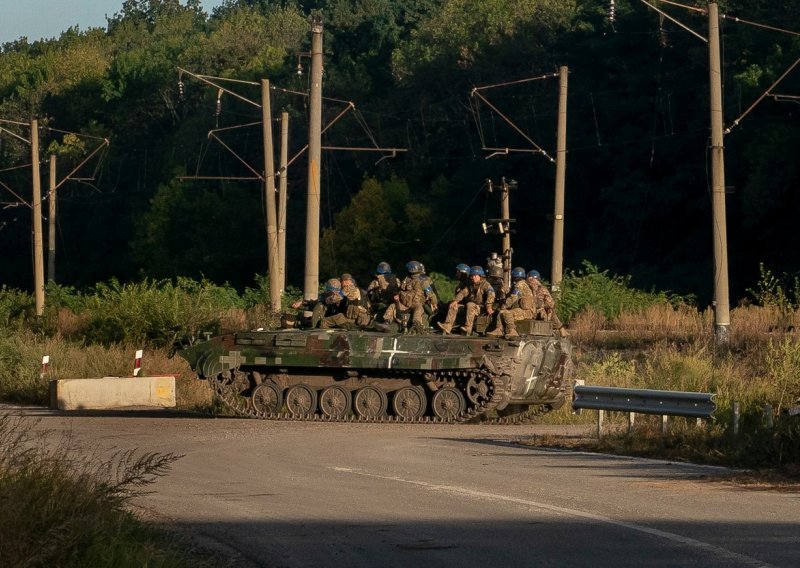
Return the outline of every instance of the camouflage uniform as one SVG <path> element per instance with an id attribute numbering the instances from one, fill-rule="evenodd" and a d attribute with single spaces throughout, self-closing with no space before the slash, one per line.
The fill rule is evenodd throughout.
<path id="1" fill-rule="evenodd" d="M 457 296 L 462 289 L 469 287 L 470 283 L 468 275 L 460 272 L 456 276 L 456 284 L 454 290 L 454 297 Z"/>
<path id="2" fill-rule="evenodd" d="M 335 327 L 365 327 L 369 325 L 371 318 L 365 296 L 352 280 L 343 278 L 343 281 L 349 280 L 349 284 L 343 285 L 341 293 L 344 298 L 344 310 L 332 315 L 323 318 L 320 323 L 320 327 L 324 329 Z"/>
<path id="3" fill-rule="evenodd" d="M 449 306 L 447 317 L 444 323 L 438 326 L 446 333 L 450 333 L 458 313 L 460 303 L 465 303 L 466 320 L 462 330 L 465 334 L 469 335 L 472 331 L 473 324 L 476 317 L 482 313 L 492 313 L 495 299 L 495 292 L 492 286 L 484 279 L 479 277 L 466 286 L 462 287 L 458 292 Z"/>
<path id="4" fill-rule="evenodd" d="M 491 284 L 495 291 L 495 301 L 501 304 L 505 301 L 507 294 L 505 283 L 503 276 L 502 267 L 496 265 L 489 267 L 487 281 Z"/>
<path id="5" fill-rule="evenodd" d="M 374 307 L 378 308 L 383 307 L 380 311 L 384 311 L 388 306 L 394 302 L 394 296 L 398 294 L 399 288 L 399 282 L 397 277 L 392 274 L 376 274 L 374 278 L 367 287 L 367 296 Z"/>
<path id="6" fill-rule="evenodd" d="M 417 275 L 409 275 L 403 280 L 395 297 L 395 301 L 388 307 L 383 316 L 384 321 L 387 323 L 396 322 L 405 325 L 405 316 L 410 314 L 411 322 L 418 330 L 425 327 L 424 320 L 424 310 L 423 305 L 426 298 L 426 294 L 423 280 Z"/>
<path id="7" fill-rule="evenodd" d="M 533 292 L 535 299 L 535 319 L 547 321 L 551 321 L 555 329 L 559 330 L 563 328 L 563 324 L 554 309 L 555 302 L 544 284 L 537 278 L 532 278 L 528 277 L 527 281 Z"/>
<path id="8" fill-rule="evenodd" d="M 519 335 L 516 330 L 515 322 L 520 320 L 533 319 L 535 311 L 535 299 L 532 290 L 524 278 L 520 278 L 515 281 L 512 289 L 499 312 L 497 326 L 494 331 L 488 333 L 487 335 L 496 336 L 503 336 L 505 327 L 505 338 L 514 337 Z"/>
<path id="9" fill-rule="evenodd" d="M 432 279 L 424 272 L 418 275 L 418 276 L 422 284 L 424 294 L 423 307 L 426 312 L 430 315 L 435 314 L 438 310 L 438 295 Z"/>
<path id="10" fill-rule="evenodd" d="M 298 322 L 304 325 L 308 325 L 313 328 L 320 327 L 323 320 L 335 316 L 343 311 L 345 304 L 341 290 L 326 291 L 317 299 L 309 300 L 305 300 L 295 303 L 292 307 L 312 312 L 311 319 Z"/>

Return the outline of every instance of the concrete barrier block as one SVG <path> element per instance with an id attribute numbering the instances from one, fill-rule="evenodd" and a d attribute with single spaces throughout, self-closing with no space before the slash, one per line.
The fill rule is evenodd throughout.
<path id="1" fill-rule="evenodd" d="M 132 407 L 148 407 L 171 408 L 176 406 L 175 387 L 175 378 L 171 376 L 157 376 L 155 377 L 107 377 L 99 378 L 51 380 L 50 385 L 50 408 L 61 410 L 108 409 Z"/>

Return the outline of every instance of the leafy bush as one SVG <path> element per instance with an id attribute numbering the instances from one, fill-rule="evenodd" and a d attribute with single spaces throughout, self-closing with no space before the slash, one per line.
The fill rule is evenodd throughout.
<path id="1" fill-rule="evenodd" d="M 561 298 L 557 305 L 557 310 L 562 320 L 567 321 L 583 310 L 591 307 L 600 312 L 608 319 L 617 318 L 623 311 L 636 312 L 657 304 L 669 304 L 676 306 L 682 303 L 692 303 L 692 298 L 681 297 L 665 292 L 645 292 L 630 287 L 631 276 L 609 275 L 608 270 L 602 271 L 588 261 L 583 261 L 583 269 L 576 271 L 568 271 L 563 281 Z"/>
<path id="2" fill-rule="evenodd" d="M 452 301 L 455 287 L 455 280 L 440 273 L 436 272 L 429 273 L 429 275 L 433 281 L 439 296 L 439 303 Z"/>
<path id="3" fill-rule="evenodd" d="M 32 318 L 35 313 L 35 299 L 30 294 L 2 285 L 0 288 L 0 329 L 18 329 L 22 327 L 26 320 Z"/>
<path id="4" fill-rule="evenodd" d="M 227 286 L 217 286 L 205 280 L 198 282 L 185 278 L 178 278 L 176 284 L 169 280 L 157 281 L 146 279 L 140 283 L 122 284 L 113 279 L 109 284 L 99 283 L 92 294 L 86 296 L 84 308 L 90 315 L 89 328 L 86 333 L 87 340 L 104 344 L 120 342 L 158 346 L 170 345 L 178 338 L 184 336 L 198 336 L 202 331 L 215 330 L 219 327 L 220 314 L 227 309 L 241 307 L 242 302 L 235 290 Z"/>
<path id="5" fill-rule="evenodd" d="M 783 274 L 780 278 L 766 268 L 762 262 L 759 266 L 760 277 L 755 289 L 750 288 L 746 290 L 758 304 L 765 307 L 770 306 L 778 308 L 784 314 L 791 312 L 800 307 L 800 276 Z"/>

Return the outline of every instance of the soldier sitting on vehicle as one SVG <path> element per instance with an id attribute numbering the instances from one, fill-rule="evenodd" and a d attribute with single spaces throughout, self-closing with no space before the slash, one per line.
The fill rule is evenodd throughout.
<path id="1" fill-rule="evenodd" d="M 503 270 L 501 265 L 492 264 L 488 267 L 486 279 L 495 291 L 495 301 L 500 303 L 504 302 L 508 292 L 506 288 L 503 276 Z"/>
<path id="2" fill-rule="evenodd" d="M 458 294 L 461 289 L 470 285 L 469 274 L 470 268 L 467 264 L 461 263 L 456 266 L 456 273 L 455 275 L 456 283 L 454 291 L 454 297 Z"/>
<path id="3" fill-rule="evenodd" d="M 386 262 L 382 262 L 378 264 L 375 273 L 375 277 L 369 284 L 367 288 L 367 296 L 375 312 L 382 314 L 390 304 L 394 303 L 394 296 L 398 294 L 400 284 L 396 275 L 392 274 L 391 266 Z"/>
<path id="4" fill-rule="evenodd" d="M 352 276 L 348 273 L 343 273 L 340 279 L 342 287 L 341 292 L 343 296 L 343 310 L 323 318 L 320 323 L 320 328 L 327 329 L 336 327 L 353 328 L 367 328 L 371 322 L 371 313 L 369 307 L 369 302 L 364 291 L 358 288 Z"/>
<path id="5" fill-rule="evenodd" d="M 333 316 L 342 312 L 345 307 L 344 296 L 342 292 L 342 285 L 340 279 L 332 278 L 327 281 L 323 293 L 318 299 L 305 300 L 299 299 L 290 306 L 296 309 L 302 308 L 312 312 L 310 321 L 306 322 L 309 325 L 302 325 L 302 327 L 318 328 L 324 318 Z"/>
<path id="6" fill-rule="evenodd" d="M 494 310 L 493 306 L 495 297 L 495 292 L 491 285 L 484 279 L 485 273 L 481 266 L 473 266 L 470 270 L 470 278 L 471 284 L 461 289 L 450 304 L 447 317 L 444 323 L 436 323 L 445 334 L 451 334 L 458 311 L 459 305 L 462 301 L 465 305 L 466 317 L 465 325 L 460 328 L 465 335 L 471 334 L 475 318 L 482 313 L 492 314 Z"/>
<path id="7" fill-rule="evenodd" d="M 423 270 L 420 263 L 413 260 L 407 263 L 406 268 L 408 275 L 402 282 L 392 304 L 388 307 L 383 316 L 384 322 L 388 324 L 399 324 L 400 328 L 404 331 L 410 327 L 411 331 L 415 333 L 425 333 L 427 329 L 424 320 L 424 307 L 425 297 L 424 282 L 419 276 Z"/>
<path id="8" fill-rule="evenodd" d="M 419 277 L 422 283 L 423 290 L 425 297 L 423 303 L 423 308 L 429 319 L 435 317 L 439 308 L 438 304 L 439 300 L 439 296 L 432 278 L 427 274 L 423 264 L 419 262 L 420 270 Z"/>
<path id="9" fill-rule="evenodd" d="M 498 314 L 496 329 L 486 334 L 490 336 L 497 337 L 503 336 L 507 339 L 520 336 L 516 329 L 516 321 L 534 319 L 534 306 L 535 300 L 531 289 L 526 281 L 526 273 L 523 267 L 515 267 L 511 273 L 513 287 Z"/>
<path id="10" fill-rule="evenodd" d="M 555 302 L 544 284 L 542 284 L 539 271 L 531 270 L 527 275 L 527 282 L 534 295 L 535 301 L 535 319 L 547 321 L 551 321 L 554 329 L 558 332 L 561 337 L 567 337 L 569 334 L 554 309 Z"/>

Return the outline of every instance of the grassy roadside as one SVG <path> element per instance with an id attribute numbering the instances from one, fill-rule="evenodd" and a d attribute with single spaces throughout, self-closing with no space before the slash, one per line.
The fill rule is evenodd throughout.
<path id="1" fill-rule="evenodd" d="M 213 562 L 191 554 L 182 546 L 166 539 L 163 532 L 139 519 L 128 506 L 131 499 L 142 494 L 153 481 L 168 472 L 177 455 L 123 451 L 107 459 L 76 458 L 71 439 L 52 440 L 53 435 L 31 426 L 30 421 L 0 415 L 0 505 L 4 513 L 0 516 L 0 564 L 5 566 L 116 567 L 160 567 L 213 566 Z"/>

